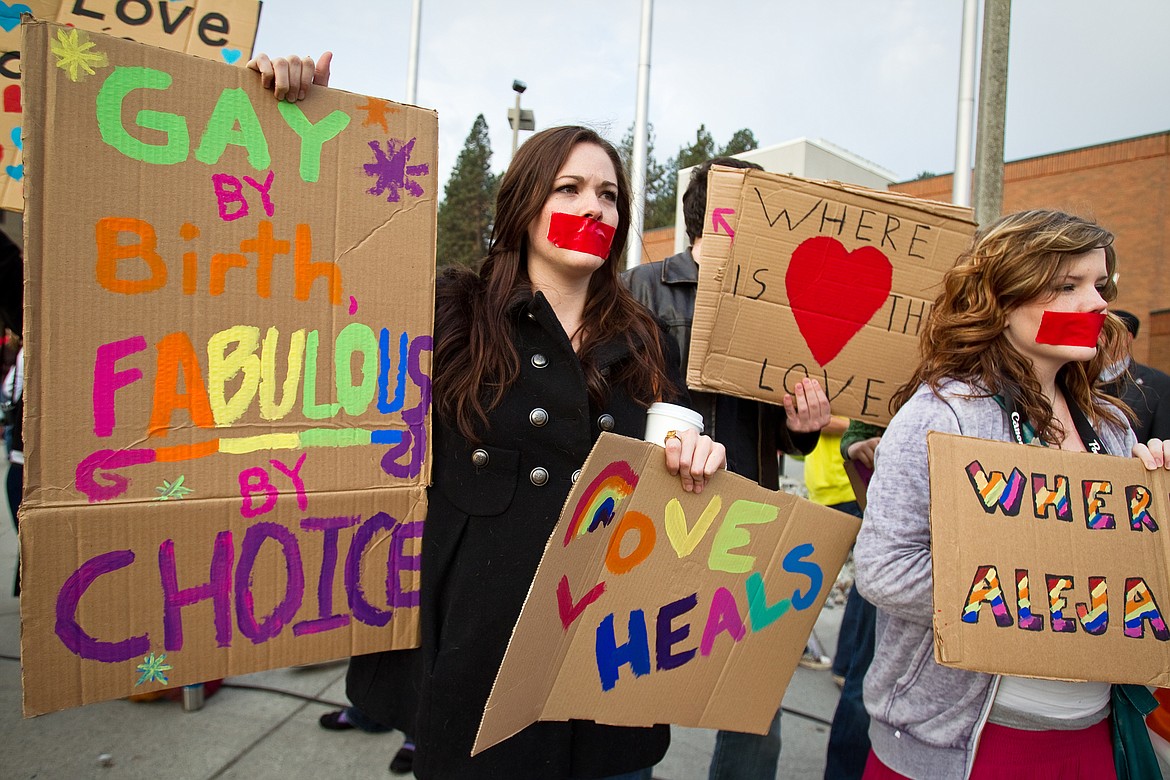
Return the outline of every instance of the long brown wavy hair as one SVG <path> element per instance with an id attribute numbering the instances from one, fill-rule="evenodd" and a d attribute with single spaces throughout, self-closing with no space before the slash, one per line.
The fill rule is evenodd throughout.
<path id="1" fill-rule="evenodd" d="M 1056 420 L 1028 359 L 1015 350 L 1005 335 L 1008 314 L 1023 303 L 1052 296 L 1053 286 L 1069 258 L 1099 248 L 1105 251 L 1108 282 L 1100 294 L 1108 302 L 1116 298 L 1116 258 L 1112 233 L 1091 221 L 1058 211 L 1031 210 L 1005 216 L 977 232 L 972 246 L 945 275 L 943 292 L 937 297 L 920 337 L 921 362 L 911 379 L 893 395 L 892 410 L 897 411 L 923 383 L 937 392 L 947 378 L 959 379 L 996 394 L 1010 395 L 1042 439 L 1062 442 L 1065 432 Z M 1061 368 L 1056 379 L 1069 397 L 1094 423 L 1105 419 L 1122 426 L 1124 422 L 1101 402 L 1121 403 L 1102 391 L 1097 383 L 1103 369 L 1123 358 L 1126 348 L 1124 325 L 1115 316 L 1107 317 L 1099 340 L 1097 354 L 1091 361 L 1072 361 Z"/>
<path id="2" fill-rule="evenodd" d="M 528 272 L 528 230 L 553 190 L 554 180 L 576 144 L 587 143 L 601 147 L 612 161 L 617 179 L 619 221 L 606 263 L 592 274 L 583 319 L 587 324 L 578 353 L 592 402 L 604 404 L 611 384 L 624 386 L 633 399 L 645 406 L 676 394 L 668 375 L 659 327 L 649 312 L 633 298 L 619 279 L 619 264 L 631 222 L 630 185 L 617 150 L 593 130 L 577 126 L 555 127 L 535 134 L 519 148 L 501 181 L 488 254 L 476 272 L 449 268 L 440 278 L 436 295 L 434 388 L 436 410 L 468 440 L 477 441 L 487 425 L 487 414 L 500 404 L 519 374 L 519 358 L 512 336 L 514 309 L 534 294 Z M 639 359 L 623 361 L 614 373 L 604 378 L 595 362 L 597 347 L 613 340 L 624 341 Z"/>

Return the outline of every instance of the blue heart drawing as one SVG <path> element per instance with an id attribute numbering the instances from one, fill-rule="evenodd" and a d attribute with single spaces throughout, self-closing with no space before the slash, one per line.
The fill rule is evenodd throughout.
<path id="1" fill-rule="evenodd" d="M 10 134 L 11 139 L 13 143 L 18 150 L 23 150 L 22 137 L 22 126 L 18 126 L 13 128 Z"/>
<path id="2" fill-rule="evenodd" d="M 32 13 L 31 8 L 27 5 L 22 3 L 10 5 L 0 0 L 0 26 L 4 31 L 9 32 L 18 27 L 20 23 L 20 15 L 23 13 Z"/>
<path id="3" fill-rule="evenodd" d="M 224 60 L 229 64 L 233 64 L 239 60 L 242 54 L 242 51 L 238 49 L 226 48 L 227 47 L 221 49 L 221 53 Z"/>
<path id="4" fill-rule="evenodd" d="M 23 178 L 23 164 L 15 166 L 6 166 L 6 173 L 13 179 L 19 181 Z"/>

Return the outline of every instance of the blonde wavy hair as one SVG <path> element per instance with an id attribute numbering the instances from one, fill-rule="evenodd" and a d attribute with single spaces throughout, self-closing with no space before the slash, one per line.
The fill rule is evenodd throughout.
<path id="1" fill-rule="evenodd" d="M 944 276 L 943 291 L 937 298 L 920 335 L 921 362 L 911 379 L 896 392 L 891 403 L 896 412 L 923 383 L 937 392 L 945 379 L 959 379 L 995 394 L 1010 395 L 1041 438 L 1055 443 L 1063 440 L 1065 432 L 1058 423 L 1027 358 L 1017 352 L 1005 335 L 1008 314 L 1022 304 L 1053 296 L 1053 286 L 1070 258 L 1098 248 L 1105 252 L 1108 281 L 1101 295 L 1109 303 L 1116 297 L 1116 258 L 1113 233 L 1086 219 L 1058 211 L 1030 210 L 1004 216 L 977 232 L 972 246 Z M 1104 419 L 1118 425 L 1126 424 L 1105 402 L 1120 406 L 1119 401 L 1100 390 L 1099 379 L 1104 369 L 1124 357 L 1127 347 L 1124 324 L 1112 315 L 1106 318 L 1095 357 L 1091 361 L 1067 363 L 1057 375 L 1071 403 L 1075 403 L 1095 425 Z"/>

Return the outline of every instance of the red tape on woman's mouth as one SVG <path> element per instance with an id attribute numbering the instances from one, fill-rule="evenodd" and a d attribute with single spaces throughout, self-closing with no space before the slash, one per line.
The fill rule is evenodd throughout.
<path id="1" fill-rule="evenodd" d="M 551 243 L 560 248 L 586 253 L 604 259 L 608 259 L 616 228 L 594 219 L 558 212 L 551 214 L 548 238 Z"/>
<path id="2" fill-rule="evenodd" d="M 1105 313 L 1056 312 L 1047 310 L 1043 312 L 1041 321 L 1035 340 L 1040 344 L 1081 347 L 1096 347 L 1106 317 Z"/>

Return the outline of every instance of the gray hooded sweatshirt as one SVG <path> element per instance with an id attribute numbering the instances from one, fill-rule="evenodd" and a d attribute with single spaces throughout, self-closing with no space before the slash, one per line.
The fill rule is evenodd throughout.
<path id="1" fill-rule="evenodd" d="M 930 547 L 927 432 L 936 431 L 1001 441 L 1014 441 L 1003 408 L 985 391 L 957 381 L 947 381 L 937 395 L 924 385 L 895 415 L 878 446 L 874 476 L 868 490 L 864 522 L 855 546 L 856 584 L 861 594 L 878 608 L 875 654 L 864 684 L 865 705 L 871 717 L 870 736 L 873 750 L 885 765 L 907 777 L 924 780 L 961 779 L 969 776 L 981 730 L 994 697 L 997 676 L 939 666 L 934 660 L 932 621 L 932 563 Z M 1129 456 L 1136 438 L 1129 428 L 1102 423 L 1097 431 L 1107 454 Z"/>

